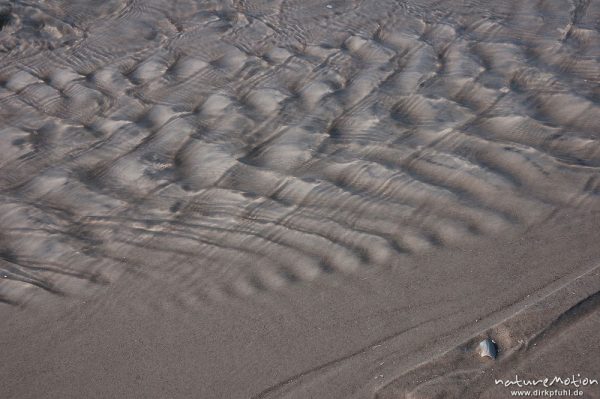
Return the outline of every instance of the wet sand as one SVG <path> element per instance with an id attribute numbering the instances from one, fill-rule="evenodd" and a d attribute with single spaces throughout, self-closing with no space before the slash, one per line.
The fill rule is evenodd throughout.
<path id="1" fill-rule="evenodd" d="M 600 1 L 213 1 L 119 0 L 102 2 L 54 1 L 0 3 L 0 379 L 7 398 L 493 398 L 510 397 L 510 390 L 493 382 L 519 374 L 533 378 L 578 374 L 600 379 L 597 308 L 600 304 L 600 130 Z M 493 360 L 477 355 L 477 344 L 486 337 L 495 340 L 499 356 Z M 598 385 L 583 388 L 586 397 L 600 397 Z"/>

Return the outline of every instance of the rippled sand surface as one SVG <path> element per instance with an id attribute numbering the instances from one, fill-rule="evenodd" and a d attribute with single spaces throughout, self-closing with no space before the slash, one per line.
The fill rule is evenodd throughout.
<path id="1" fill-rule="evenodd" d="M 600 363 L 590 358 L 598 325 L 600 202 L 600 1 L 431 1 L 193 0 L 27 1 L 0 2 L 0 299 L 1 377 L 10 398 L 48 397 L 357 398 L 501 397 L 491 378 L 526 369 L 532 374 L 548 372 L 556 354 L 574 353 L 572 368 L 598 372 Z M 489 362 L 475 358 L 470 347 L 487 335 L 499 342 L 500 358 Z"/>

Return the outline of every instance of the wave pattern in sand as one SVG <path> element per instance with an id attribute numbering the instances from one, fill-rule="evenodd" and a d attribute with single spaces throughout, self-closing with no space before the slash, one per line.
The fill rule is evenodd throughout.
<path id="1" fill-rule="evenodd" d="M 600 121 L 600 3 L 587 1 L 533 2 L 466 1 L 461 7 L 438 1 L 351 1 L 259 0 L 219 1 L 114 0 L 102 2 L 57 0 L 42 2 L 17 1 L 0 7 L 0 194 L 0 301 L 18 304 L 35 286 L 59 294 L 90 284 L 107 282 L 126 271 L 177 284 L 178 290 L 196 298 L 248 294 L 318 277 L 321 273 L 351 272 L 364 267 L 401 267 L 403 259 L 434 247 L 458 245 L 482 235 L 493 235 L 538 223 L 559 207 L 597 207 L 599 202 Z"/>

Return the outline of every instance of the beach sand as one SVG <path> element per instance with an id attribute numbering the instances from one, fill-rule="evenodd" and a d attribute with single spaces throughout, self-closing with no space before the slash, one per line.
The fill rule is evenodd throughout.
<path id="1" fill-rule="evenodd" d="M 498 383 L 518 377 L 534 380 L 564 375 L 600 380 L 600 244 L 600 1 L 441 0 L 437 1 L 188 0 L 24 1 L 0 2 L 0 375 L 2 398 L 386 398 L 505 398 L 515 388 Z M 476 349 L 482 340 L 493 339 L 497 358 L 480 357 Z M 586 398 L 600 397 L 599 385 L 580 386 Z"/>

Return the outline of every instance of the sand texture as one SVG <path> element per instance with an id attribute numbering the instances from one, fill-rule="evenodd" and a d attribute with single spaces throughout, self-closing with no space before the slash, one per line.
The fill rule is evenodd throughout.
<path id="1" fill-rule="evenodd" d="M 368 399 L 505 398 L 511 390 L 494 384 L 494 379 L 521 375 L 535 377 L 578 374 L 600 380 L 600 1 L 594 0 L 105 0 L 0 1 L 0 379 L 3 398 L 267 398 Z M 493 338 L 499 350 L 497 359 L 482 358 L 475 352 L 479 341 Z M 587 397 L 600 398 L 599 385 L 583 388 Z"/>

